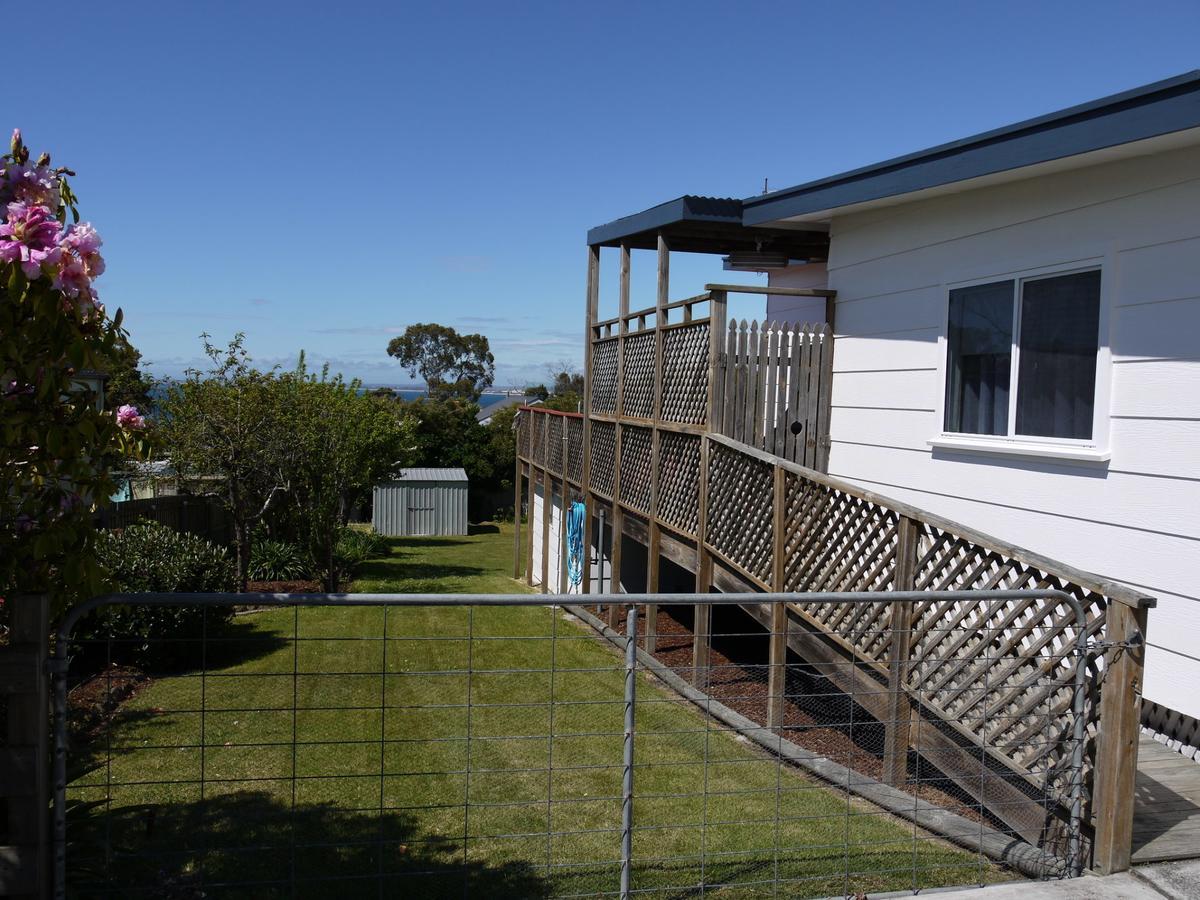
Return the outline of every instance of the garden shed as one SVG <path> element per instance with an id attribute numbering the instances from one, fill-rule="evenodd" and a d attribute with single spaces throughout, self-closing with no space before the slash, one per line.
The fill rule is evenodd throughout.
<path id="1" fill-rule="evenodd" d="M 406 468 L 400 470 L 395 480 L 374 487 L 372 524 L 376 532 L 386 536 L 464 535 L 468 533 L 468 477 L 463 468 Z"/>

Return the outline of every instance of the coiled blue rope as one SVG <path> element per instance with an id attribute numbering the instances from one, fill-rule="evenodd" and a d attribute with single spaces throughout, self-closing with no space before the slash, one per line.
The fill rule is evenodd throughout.
<path id="1" fill-rule="evenodd" d="M 576 586 L 581 584 L 584 558 L 584 535 L 586 512 L 586 505 L 582 502 L 577 501 L 571 504 L 567 514 L 567 572 L 570 585 Z"/>

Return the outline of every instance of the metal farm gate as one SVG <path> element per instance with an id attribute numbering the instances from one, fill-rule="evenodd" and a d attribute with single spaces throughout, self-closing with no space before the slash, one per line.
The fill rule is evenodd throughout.
<path id="1" fill-rule="evenodd" d="M 1061 690 L 1010 714 L 1025 729 L 1055 741 L 1060 765 L 1019 786 L 992 758 L 1001 735 L 959 740 L 955 765 L 973 764 L 979 798 L 955 788 L 940 771 L 949 753 L 919 694 L 896 691 L 850 660 L 864 683 L 848 695 L 830 691 L 830 675 L 796 663 L 773 665 L 764 651 L 738 659 L 739 648 L 770 644 L 805 626 L 794 613 L 778 629 L 761 627 L 742 610 L 792 607 L 797 594 L 593 594 L 589 602 L 623 605 L 621 628 L 606 627 L 573 597 L 521 595 L 111 595 L 72 610 L 57 633 L 54 661 L 53 826 L 56 897 L 509 897 L 850 896 L 1078 873 L 1086 852 L 1083 767 L 1087 634 L 1079 601 L 1058 590 L 944 592 L 945 600 L 1055 603 L 1072 622 L 1062 643 L 1017 651 L 1021 663 L 1070 673 Z M 983 690 L 980 715 L 1024 678 L 990 636 L 962 623 L 949 626 L 936 666 L 981 662 L 996 673 Z M 890 626 L 864 615 L 881 601 L 920 603 L 920 593 L 804 594 L 806 607 L 861 613 L 873 640 L 897 640 Z M 148 639 L 129 630 L 131 608 L 149 606 L 156 615 L 184 606 L 199 613 L 200 625 L 186 637 Z M 700 657 L 672 649 L 671 615 L 685 623 L 702 609 L 713 626 L 711 651 Z M 1041 837 L 1025 840 L 992 814 L 1019 787 L 1023 803 L 1042 817 Z M 913 733 L 889 761 L 880 734 L 901 724 Z M 638 644 L 651 623 L 660 635 L 653 654 Z M 882 700 L 894 713 L 881 721 L 866 713 Z M 782 704 L 778 724 L 768 728 L 766 704 Z M 880 766 L 903 773 L 886 784 Z"/>

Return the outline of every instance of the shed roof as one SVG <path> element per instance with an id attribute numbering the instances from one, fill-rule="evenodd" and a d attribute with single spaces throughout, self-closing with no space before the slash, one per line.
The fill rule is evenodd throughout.
<path id="1" fill-rule="evenodd" d="M 415 467 L 399 469 L 395 481 L 432 481 L 455 482 L 465 482 L 469 481 L 467 474 L 463 468 L 442 468 Z"/>

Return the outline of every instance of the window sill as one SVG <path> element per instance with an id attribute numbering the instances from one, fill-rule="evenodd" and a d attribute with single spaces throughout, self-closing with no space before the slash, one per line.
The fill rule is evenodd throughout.
<path id="1" fill-rule="evenodd" d="M 1031 457 L 1093 463 L 1107 463 L 1111 458 L 1111 452 L 1094 447 L 989 438 L 977 438 L 955 435 L 942 435 L 926 442 L 935 449 L 970 452 L 993 455 Z"/>

